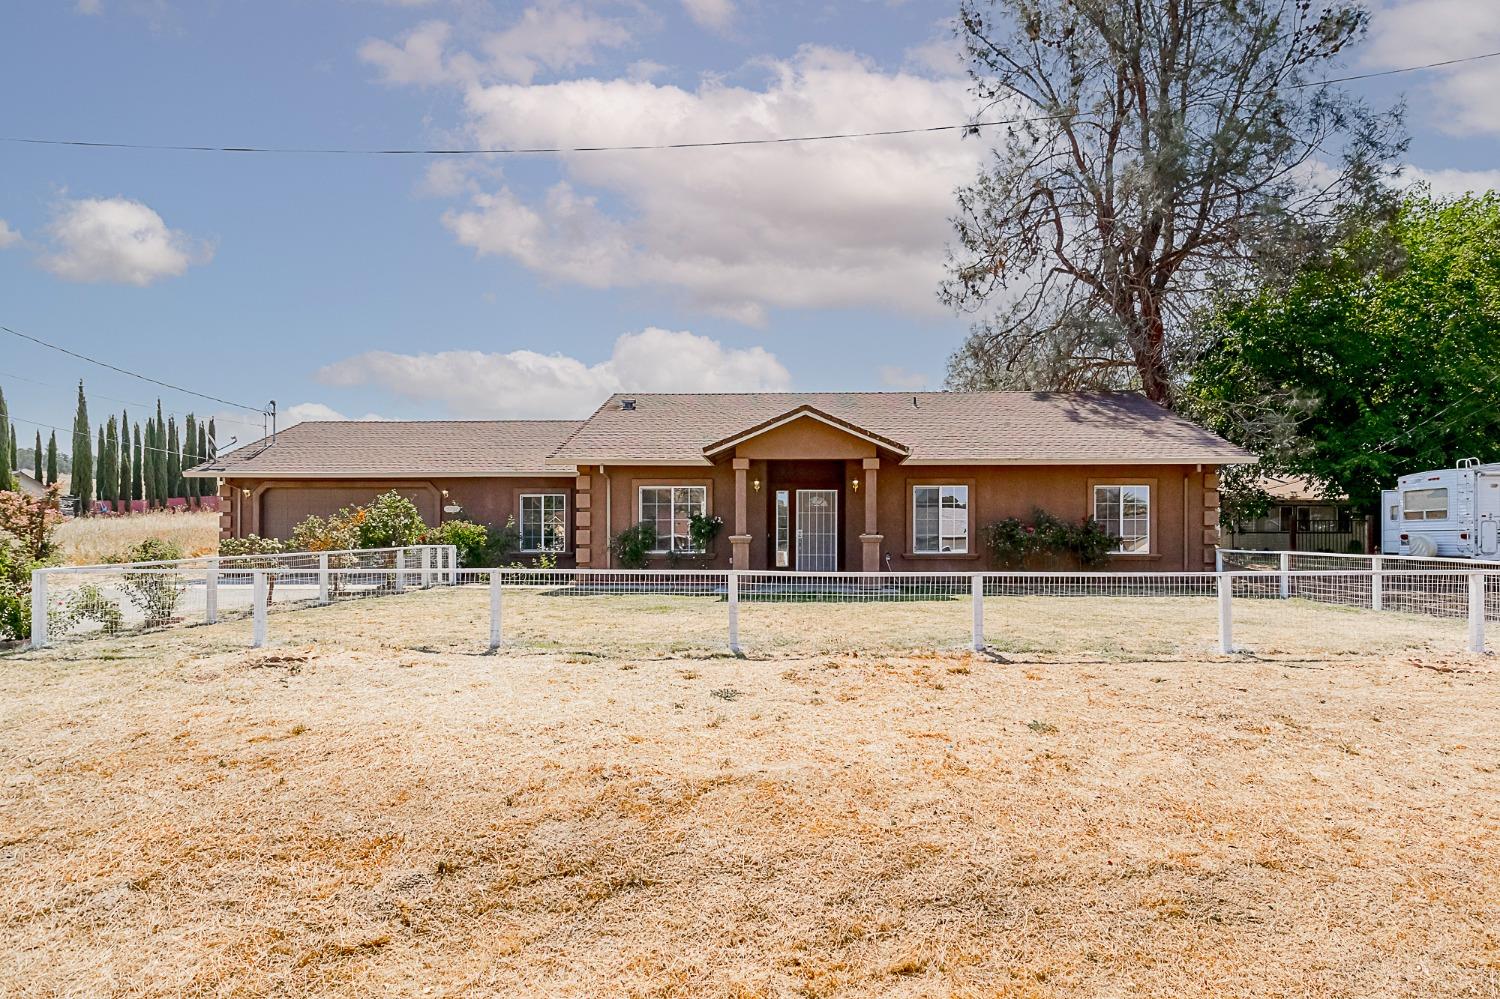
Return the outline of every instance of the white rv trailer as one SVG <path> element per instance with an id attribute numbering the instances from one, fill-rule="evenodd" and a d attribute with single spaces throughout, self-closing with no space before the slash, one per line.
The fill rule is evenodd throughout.
<path id="1" fill-rule="evenodd" d="M 1495 557 L 1500 554 L 1500 463 L 1482 464 L 1470 457 L 1451 468 L 1416 473 L 1399 477 L 1396 489 L 1382 491 L 1382 553 L 1425 557 Z"/>

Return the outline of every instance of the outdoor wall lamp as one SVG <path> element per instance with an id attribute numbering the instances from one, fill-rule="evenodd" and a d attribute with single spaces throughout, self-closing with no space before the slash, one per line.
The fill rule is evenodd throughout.
<path id="1" fill-rule="evenodd" d="M 450 495 L 448 489 L 442 489 L 441 492 L 441 496 L 446 500 Z"/>
<path id="2" fill-rule="evenodd" d="M 754 491 L 758 493 L 761 488 L 761 481 L 757 478 L 752 481 L 752 487 Z"/>
<path id="3" fill-rule="evenodd" d="M 247 488 L 242 488 L 242 496 L 249 497 L 251 494 L 251 490 Z"/>
<path id="4" fill-rule="evenodd" d="M 860 481 L 858 478 L 854 478 L 851 483 L 853 491 L 857 493 L 860 487 Z"/>

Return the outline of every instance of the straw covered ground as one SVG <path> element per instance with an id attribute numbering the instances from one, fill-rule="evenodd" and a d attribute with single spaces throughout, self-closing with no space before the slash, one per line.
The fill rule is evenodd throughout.
<path id="1" fill-rule="evenodd" d="M 125 516 L 97 516 L 72 518 L 59 525 L 56 535 L 64 565 L 87 565 L 108 561 L 115 555 L 148 538 L 174 541 L 187 557 L 216 553 L 218 549 L 219 515 L 213 511 L 155 512 Z"/>
<path id="2" fill-rule="evenodd" d="M 968 608 L 960 602 L 935 642 L 914 610 L 844 605 L 816 655 L 741 609 L 762 650 L 746 660 L 675 646 L 667 657 L 621 652 L 642 640 L 620 621 L 509 600 L 508 623 L 522 648 L 484 655 L 484 593 L 434 590 L 271 616 L 272 647 L 247 650 L 247 622 L 82 643 L 0 661 L 0 993 L 15 995 L 206 996 L 1492 996 L 1500 994 L 1500 675 L 1489 660 L 1457 652 L 1460 626 L 1291 603 L 1236 611 L 1257 655 L 1212 653 L 1212 602 L 1001 600 L 987 606 L 998 654 L 962 651 Z M 666 649 L 676 622 L 711 641 L 724 608 L 665 602 L 654 625 Z M 839 633 L 891 626 L 930 651 L 835 648 Z M 789 634 L 813 628 L 815 604 L 780 620 Z M 544 648 L 557 622 L 574 628 Z"/>

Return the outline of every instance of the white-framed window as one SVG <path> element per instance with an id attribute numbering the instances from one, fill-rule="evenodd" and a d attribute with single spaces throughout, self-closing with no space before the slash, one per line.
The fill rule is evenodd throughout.
<path id="1" fill-rule="evenodd" d="M 787 568 L 790 564 L 790 509 L 789 490 L 782 489 L 775 492 L 775 564 L 777 568 Z"/>
<path id="2" fill-rule="evenodd" d="M 520 550 L 524 552 L 557 552 L 565 550 L 567 523 L 566 507 L 567 497 L 565 493 L 539 493 L 520 495 L 519 524 Z"/>
<path id="3" fill-rule="evenodd" d="M 1105 531 L 1120 538 L 1119 546 L 1113 552 L 1120 554 L 1147 554 L 1150 550 L 1150 487 L 1146 485 L 1128 485 L 1098 485 L 1094 487 L 1093 502 L 1093 517 Z"/>
<path id="4" fill-rule="evenodd" d="M 969 502 L 967 485 L 918 485 L 913 487 L 913 554 L 964 554 L 968 552 L 969 530 Z"/>
<path id="5" fill-rule="evenodd" d="M 1448 516 L 1448 488 L 1426 488 L 1405 491 L 1402 495 L 1403 518 L 1409 521 L 1418 520 L 1446 520 Z"/>
<path id="6" fill-rule="evenodd" d="M 706 515 L 706 502 L 707 488 L 703 486 L 641 486 L 639 490 L 639 521 L 653 525 L 656 531 L 657 541 L 653 552 L 658 553 L 694 551 L 690 534 L 690 522 L 693 514 Z"/>

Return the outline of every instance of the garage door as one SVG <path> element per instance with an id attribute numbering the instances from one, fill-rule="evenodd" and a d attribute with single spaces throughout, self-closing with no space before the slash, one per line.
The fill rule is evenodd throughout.
<path id="1" fill-rule="evenodd" d="M 261 496 L 260 534 L 264 537 L 288 539 L 297 524 L 310 515 L 326 517 L 345 507 L 367 504 L 376 496 L 391 490 L 369 487 L 279 486 L 267 489 Z M 415 503 L 425 523 L 435 525 L 438 521 L 436 501 L 430 490 L 397 488 L 397 491 Z"/>

